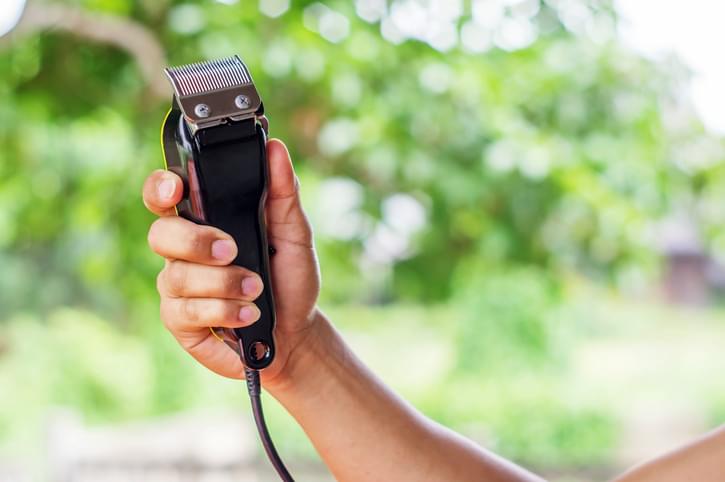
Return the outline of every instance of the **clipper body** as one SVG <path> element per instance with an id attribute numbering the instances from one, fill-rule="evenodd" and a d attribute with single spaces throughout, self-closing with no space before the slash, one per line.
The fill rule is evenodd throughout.
<path id="1" fill-rule="evenodd" d="M 238 353 L 247 367 L 256 370 L 264 369 L 272 363 L 275 355 L 274 331 L 275 313 L 269 265 L 269 248 L 266 233 L 264 210 L 269 176 L 266 155 L 266 121 L 263 117 L 263 106 L 246 67 L 237 56 L 227 59 L 167 69 L 167 73 L 174 87 L 175 94 L 171 109 L 162 127 L 162 142 L 167 168 L 180 176 L 184 182 L 184 198 L 177 206 L 178 214 L 197 223 L 214 226 L 230 234 L 238 245 L 238 255 L 233 263 L 258 273 L 264 282 L 264 292 L 255 302 L 261 313 L 261 318 L 253 326 L 237 329 L 213 329 L 214 334 Z"/>

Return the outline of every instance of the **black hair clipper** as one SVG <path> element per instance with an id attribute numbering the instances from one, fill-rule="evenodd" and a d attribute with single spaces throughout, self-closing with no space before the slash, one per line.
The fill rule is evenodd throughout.
<path id="1" fill-rule="evenodd" d="M 269 249 L 266 234 L 264 209 L 268 180 L 266 152 L 267 121 L 263 116 L 263 104 L 247 68 L 238 56 L 164 69 L 174 88 L 173 102 L 162 128 L 162 144 L 167 169 L 179 175 L 184 180 L 184 198 L 177 206 L 178 214 L 197 223 L 214 226 L 230 234 L 238 245 L 238 255 L 233 263 L 258 273 L 264 282 L 264 292 L 256 302 L 262 317 L 252 326 L 236 329 L 211 329 L 215 335 L 238 353 L 246 367 L 253 370 L 260 370 L 270 366 L 275 356 L 274 330 L 275 314 L 269 267 Z"/>

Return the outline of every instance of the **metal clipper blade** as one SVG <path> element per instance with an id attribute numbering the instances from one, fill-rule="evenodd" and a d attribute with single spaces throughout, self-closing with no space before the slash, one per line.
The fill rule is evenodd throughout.
<path id="1" fill-rule="evenodd" d="M 166 68 L 165 72 L 172 84 L 181 111 L 193 130 L 219 125 L 229 119 L 237 121 L 257 116 L 262 114 L 262 102 L 248 69 L 237 55 L 227 58 Z"/>

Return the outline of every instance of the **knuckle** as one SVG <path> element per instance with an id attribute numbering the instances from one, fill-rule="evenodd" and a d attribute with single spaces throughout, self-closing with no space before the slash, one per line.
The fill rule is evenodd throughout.
<path id="1" fill-rule="evenodd" d="M 214 300 L 213 307 L 210 311 L 213 321 L 221 321 L 228 320 L 231 312 L 231 303 L 221 300 Z"/>
<path id="2" fill-rule="evenodd" d="M 170 260 L 164 271 L 165 273 L 165 283 L 168 290 L 172 293 L 177 295 L 181 295 L 185 292 L 188 279 L 189 266 L 185 263 L 177 260 Z"/>
<path id="3" fill-rule="evenodd" d="M 236 297 L 240 295 L 242 290 L 242 274 L 238 270 L 226 269 L 222 277 L 222 287 L 223 291 L 227 296 L 232 297 Z"/>
<path id="4" fill-rule="evenodd" d="M 182 313 L 185 319 L 194 322 L 198 322 L 200 317 L 200 311 L 197 303 L 187 299 L 182 301 Z"/>
<path id="5" fill-rule="evenodd" d="M 199 254 L 205 251 L 207 239 L 204 233 L 201 229 L 192 229 L 187 238 L 187 248 L 191 252 L 195 254 Z"/>

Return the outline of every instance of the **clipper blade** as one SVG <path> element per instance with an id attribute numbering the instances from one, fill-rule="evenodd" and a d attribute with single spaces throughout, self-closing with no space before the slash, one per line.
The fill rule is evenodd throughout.
<path id="1" fill-rule="evenodd" d="M 248 69 L 237 55 L 231 57 L 168 68 L 164 69 L 173 87 L 178 104 L 186 119 L 195 129 L 205 128 L 223 123 L 226 119 L 237 120 L 254 117 L 262 114 L 262 102 Z"/>

